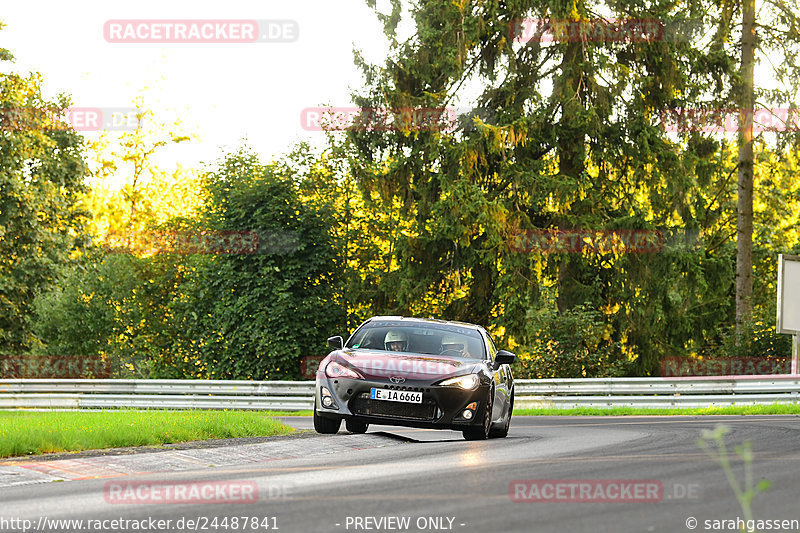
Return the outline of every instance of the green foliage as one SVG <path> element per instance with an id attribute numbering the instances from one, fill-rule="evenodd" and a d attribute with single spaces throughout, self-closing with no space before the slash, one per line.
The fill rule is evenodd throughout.
<path id="1" fill-rule="evenodd" d="M 664 356 L 761 356 L 785 352 L 789 339 L 772 333 L 777 254 L 800 251 L 800 151 L 782 138 L 775 148 L 756 138 L 754 321 L 742 338 L 733 335 L 736 247 L 737 145 L 703 131 L 667 132 L 661 122 L 675 108 L 728 108 L 735 100 L 739 79 L 733 6 L 704 0 L 684 6 L 652 0 L 604 5 L 610 19 L 643 19 L 699 23 L 702 37 L 671 40 L 515 42 L 509 22 L 526 18 L 596 20 L 594 5 L 533 0 L 488 3 L 420 1 L 409 5 L 392 0 L 386 13 L 376 13 L 391 47 L 384 63 L 370 66 L 355 52 L 367 86 L 353 101 L 364 108 L 396 110 L 390 127 L 358 128 L 330 135 L 327 149 L 318 155 L 302 144 L 279 161 L 263 164 L 247 150 L 225 155 L 207 175 L 181 169 L 170 175 L 159 168 L 152 154 L 189 138 L 161 124 L 138 101 L 139 125 L 112 143 L 91 145 L 97 168 L 92 190 L 82 201 L 96 215 L 90 224 L 99 238 L 106 231 L 245 231 L 259 234 L 258 253 L 80 253 L 82 216 L 76 204 L 85 172 L 75 132 L 38 127 L 3 129 L 0 143 L 0 348 L 24 351 L 41 342 L 47 353 L 100 354 L 112 360 L 117 376 L 274 379 L 298 377 L 299 357 L 325 354 L 325 337 L 347 331 L 374 314 L 401 314 L 462 320 L 486 325 L 503 346 L 519 353 L 518 377 L 586 377 L 654 374 Z M 511 245 L 520 230 L 661 231 L 666 247 L 654 253 L 594 249 L 577 253 L 522 251 Z M 39 79 L 3 75 L 3 105 L 67 105 L 40 102 Z M 398 110 L 451 108 L 463 103 L 468 110 L 455 128 L 420 127 Z M 776 18 L 764 42 L 792 59 L 792 35 L 781 39 L 797 18 L 789 11 Z M 417 32 L 401 42 L 397 30 L 406 11 Z M 799 70 L 790 64 L 781 73 L 793 88 Z M 770 101 L 785 102 L 788 92 L 759 93 Z M 118 191 L 105 178 L 127 179 Z"/>
<path id="2" fill-rule="evenodd" d="M 612 18 L 660 19 L 672 27 L 683 21 L 701 25 L 695 35 L 721 30 L 711 39 L 684 38 L 619 42 L 561 40 L 546 44 L 515 42 L 509 34 L 509 22 L 526 18 L 584 20 L 597 18 L 591 5 L 581 2 L 566 4 L 534 0 L 508 3 L 465 3 L 417 2 L 409 8 L 417 32 L 405 42 L 397 42 L 394 31 L 386 31 L 392 50 L 383 65 L 369 65 L 356 53 L 367 87 L 353 99 L 362 108 L 437 108 L 468 101 L 476 118 L 468 128 L 435 129 L 400 122 L 389 128 L 351 128 L 343 138 L 333 137 L 332 150 L 349 168 L 370 210 L 394 221 L 394 233 L 375 233 L 385 270 L 370 277 L 373 312 L 432 316 L 483 323 L 531 365 L 529 374 L 574 377 L 589 375 L 652 374 L 663 357 L 693 354 L 716 342 L 734 317 L 736 180 L 736 147 L 705 132 L 668 133 L 660 122 L 676 108 L 730 108 L 735 100 L 738 73 L 723 5 L 697 1 L 687 7 L 655 2 L 617 3 L 605 6 Z M 655 253 L 520 253 L 508 244 L 520 229 L 658 230 L 682 243 Z M 800 215 L 789 168 L 799 168 L 790 152 L 771 153 L 762 143 L 761 167 L 766 216 L 755 223 L 766 239 L 772 234 L 769 219 L 776 210 L 787 217 L 778 224 L 787 240 L 766 245 L 770 254 L 799 242 L 793 230 Z M 580 334 L 570 341 L 567 328 L 577 317 L 589 324 L 599 320 L 609 338 L 598 344 Z M 767 259 L 756 265 L 756 283 L 771 280 Z M 531 335 L 544 323 L 559 334 L 554 337 Z M 584 309 L 570 313 L 585 303 L 602 314 L 588 318 Z M 758 305 L 775 294 L 765 285 Z M 593 361 L 585 360 L 590 350 L 598 350 Z M 557 311 L 546 311 L 554 298 Z"/>
<path id="3" fill-rule="evenodd" d="M 161 444 L 202 440 L 280 435 L 295 431 L 261 412 L 233 411 L 135 411 L 122 410 L 97 412 L 0 412 L 0 457 L 10 457 L 46 453 L 133 446 L 152 446 Z"/>
<path id="4" fill-rule="evenodd" d="M 330 233 L 331 221 L 326 213 L 302 202 L 293 176 L 276 165 L 261 166 L 252 154 L 241 152 L 224 157 L 216 171 L 209 174 L 207 184 L 210 196 L 209 207 L 203 222 L 212 229 L 258 232 L 259 248 L 256 254 L 214 254 L 197 263 L 179 290 L 180 296 L 169 307 L 183 333 L 175 352 L 189 360 L 199 361 L 208 377 L 226 379 L 297 379 L 300 373 L 300 356 L 323 354 L 329 332 L 340 330 L 345 321 L 345 314 L 340 301 L 336 300 L 339 275 L 336 268 L 337 256 Z"/>
<path id="5" fill-rule="evenodd" d="M 612 377 L 626 375 L 628 362 L 621 350 L 620 343 L 613 340 L 609 326 L 600 312 L 587 305 L 580 305 L 560 315 L 553 307 L 528 312 L 525 345 L 529 347 L 530 353 L 521 356 L 513 369 L 515 377 L 522 379 L 573 377 Z"/>
<path id="6" fill-rule="evenodd" d="M 34 297 L 55 286 L 71 259 L 87 242 L 83 230 L 87 214 L 78 207 L 80 194 L 84 191 L 83 180 L 87 173 L 83 158 L 83 142 L 81 137 L 59 120 L 70 103 L 66 95 L 50 101 L 42 96 L 42 78 L 35 73 L 25 77 L 11 73 L 0 73 L 0 353 L 19 352 L 38 347 L 29 325 Z M 10 54 L 0 49 L 0 60 L 10 60 Z"/>
<path id="7" fill-rule="evenodd" d="M 90 262 L 85 265 L 76 265 L 66 276 L 64 285 L 38 297 L 34 304 L 36 315 L 33 327 L 38 338 L 47 340 L 46 353 L 54 355 L 81 355 L 102 354 L 107 352 L 113 340 L 116 323 L 114 309 L 120 302 L 114 300 L 114 291 L 119 287 L 118 282 L 122 280 L 116 274 L 116 269 L 107 267 L 115 257 L 105 263 L 99 258 L 98 263 Z M 75 327 L 66 327 L 64 317 L 69 317 Z"/>
<path id="8" fill-rule="evenodd" d="M 251 154 L 242 152 L 224 157 L 216 171 L 209 173 L 204 184 L 209 198 L 197 221 L 175 220 L 157 229 L 164 231 L 224 231 L 251 232 L 258 235 L 258 250 L 243 248 L 233 253 L 189 254 L 187 249 L 149 255 L 99 252 L 72 272 L 64 287 L 38 299 L 36 331 L 53 353 L 100 354 L 111 360 L 117 377 L 201 377 L 225 379 L 298 379 L 301 356 L 323 354 L 329 332 L 344 330 L 345 314 L 340 300 L 337 254 L 330 235 L 331 219 L 323 209 L 302 201 L 294 177 L 278 165 L 261 166 Z"/>
<path id="9" fill-rule="evenodd" d="M 774 317 L 769 322 L 757 321 L 749 321 L 743 324 L 738 335 L 735 326 L 721 326 L 714 338 L 704 348 L 703 353 L 711 359 L 756 357 L 761 358 L 791 358 L 792 339 L 790 335 L 777 334 L 775 330 Z"/>
<path id="10" fill-rule="evenodd" d="M 89 225 L 107 253 L 98 247 L 93 248 L 71 268 L 58 288 L 37 298 L 33 327 L 47 354 L 100 355 L 110 362 L 115 377 L 151 377 L 178 378 L 197 375 L 201 370 L 197 365 L 174 355 L 173 345 L 180 332 L 175 330 L 174 316 L 167 312 L 168 304 L 179 297 L 177 290 L 191 265 L 199 260 L 181 254 L 186 250 L 177 250 L 177 254 L 152 254 L 145 236 L 155 231 L 167 235 L 199 229 L 196 218 L 204 202 L 204 188 L 194 172 L 179 167 L 171 176 L 156 165 L 154 156 L 167 145 L 185 141 L 187 137 L 156 121 L 152 112 L 137 98 L 137 127 L 112 138 L 108 133 L 89 145 L 93 169 L 91 188 L 81 199 L 94 216 Z"/>
<path id="11" fill-rule="evenodd" d="M 171 316 L 166 313 L 167 306 L 176 296 L 176 289 L 182 278 L 182 265 L 164 256 L 141 257 L 131 254 L 105 253 L 96 249 L 68 274 L 62 287 L 42 295 L 35 302 L 36 313 L 33 325 L 36 336 L 46 342 L 45 354 L 85 356 L 100 355 L 110 362 L 114 378 L 140 378 L 153 377 L 176 378 L 191 376 L 191 369 L 187 364 L 172 357 L 169 349 L 172 343 Z M 156 372 L 166 366 L 170 367 L 170 372 Z"/>

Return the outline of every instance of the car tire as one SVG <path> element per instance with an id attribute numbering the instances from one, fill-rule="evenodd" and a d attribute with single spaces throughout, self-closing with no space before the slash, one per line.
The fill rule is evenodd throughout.
<path id="1" fill-rule="evenodd" d="M 363 434 L 367 431 L 369 424 L 357 420 L 351 419 L 347 419 L 345 422 L 346 428 L 348 432 L 353 433 Z"/>
<path id="2" fill-rule="evenodd" d="M 480 426 L 468 428 L 462 431 L 463 437 L 466 440 L 484 440 L 488 439 L 491 431 L 491 415 L 493 406 L 494 390 L 491 388 L 487 397 L 486 406 L 484 410 L 484 415 L 483 424 Z"/>
<path id="3" fill-rule="evenodd" d="M 319 415 L 315 404 L 313 416 L 313 421 L 315 432 L 322 434 L 334 434 L 339 431 L 341 424 L 341 418 L 327 418 Z"/>
<path id="4" fill-rule="evenodd" d="M 514 392 L 512 388 L 512 390 L 509 405 L 505 419 L 503 424 L 500 428 L 492 429 L 490 432 L 490 438 L 505 438 L 508 434 L 509 429 L 510 425 L 510 421 L 513 413 L 514 399 Z"/>

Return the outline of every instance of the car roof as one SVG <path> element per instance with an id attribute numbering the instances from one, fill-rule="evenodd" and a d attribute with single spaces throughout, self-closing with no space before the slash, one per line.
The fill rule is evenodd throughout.
<path id="1" fill-rule="evenodd" d="M 365 321 L 365 323 L 376 320 L 394 320 L 412 323 L 432 323 L 454 325 L 477 330 L 482 330 L 483 328 L 474 324 L 456 321 L 449 321 L 431 318 L 406 317 L 402 316 L 373 316 Z"/>

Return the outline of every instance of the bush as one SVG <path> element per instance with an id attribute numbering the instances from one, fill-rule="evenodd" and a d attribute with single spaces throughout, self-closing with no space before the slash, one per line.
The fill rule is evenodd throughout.
<path id="1" fill-rule="evenodd" d="M 613 340 L 611 328 L 605 321 L 602 314 L 588 305 L 580 305 L 559 316 L 555 309 L 549 308 L 528 312 L 527 338 L 514 369 L 515 377 L 522 379 L 551 378 L 582 378 L 622 376 L 627 373 L 629 363 L 622 354 L 620 344 Z"/>
<path id="2" fill-rule="evenodd" d="M 252 155 L 240 152 L 226 157 L 217 171 L 208 176 L 207 185 L 211 198 L 203 222 L 210 229 L 254 232 L 259 235 L 258 250 L 251 254 L 212 254 L 194 267 L 178 291 L 181 297 L 170 304 L 168 312 L 176 317 L 175 342 L 171 348 L 177 359 L 193 361 L 212 379 L 299 379 L 301 357 L 326 353 L 326 338 L 344 327 L 346 315 L 341 299 L 339 258 L 330 233 L 333 223 L 328 213 L 301 199 L 294 178 L 276 165 L 261 166 Z"/>
<path id="3" fill-rule="evenodd" d="M 164 253 L 143 257 L 134 253 L 110 254 L 98 250 L 70 274 L 63 287 L 37 298 L 34 330 L 50 354 L 101 355 L 113 362 L 114 377 L 242 379 L 299 379 L 302 356 L 327 354 L 325 343 L 327 336 L 345 329 L 346 315 L 341 299 L 339 257 L 329 233 L 333 224 L 327 211 L 301 199 L 294 177 L 278 166 L 261 166 L 252 155 L 238 153 L 227 156 L 206 181 L 210 199 L 199 221 L 182 223 L 176 220 L 157 230 L 196 231 L 201 229 L 258 234 L 258 242 L 232 253 Z"/>
<path id="4" fill-rule="evenodd" d="M 711 359 L 756 357 L 761 358 L 774 358 L 791 357 L 792 339 L 790 335 L 776 333 L 775 325 L 757 319 L 743 325 L 741 335 L 738 343 L 735 326 L 722 327 L 717 330 L 717 342 L 707 347 L 702 355 Z"/>

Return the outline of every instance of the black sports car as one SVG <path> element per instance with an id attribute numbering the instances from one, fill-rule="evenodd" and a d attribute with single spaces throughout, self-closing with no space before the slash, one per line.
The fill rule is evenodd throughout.
<path id="1" fill-rule="evenodd" d="M 369 423 L 463 431 L 464 439 L 473 440 L 507 436 L 514 403 L 514 385 L 510 367 L 516 357 L 512 352 L 496 349 L 494 342 L 482 327 L 470 324 L 429 319 L 394 317 L 373 317 L 362 324 L 345 343 L 341 336 L 330 337 L 327 342 L 334 350 L 319 365 L 316 376 L 314 427 L 318 433 L 337 433 L 343 419 L 349 432 L 366 433 Z"/>

